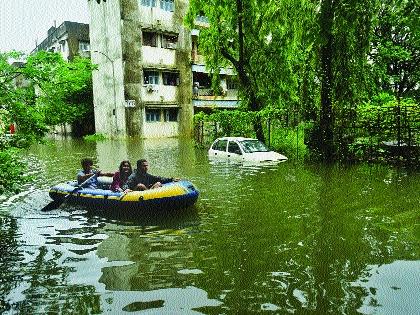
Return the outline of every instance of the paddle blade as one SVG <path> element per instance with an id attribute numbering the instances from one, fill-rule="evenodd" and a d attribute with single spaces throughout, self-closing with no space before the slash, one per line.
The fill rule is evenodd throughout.
<path id="1" fill-rule="evenodd" d="M 50 211 L 58 208 L 65 200 L 66 199 L 61 199 L 63 200 L 54 200 L 47 205 L 40 210 L 42 211 Z"/>
<path id="2" fill-rule="evenodd" d="M 68 199 L 71 195 L 72 194 L 81 189 L 82 189 L 82 186 L 86 184 L 89 180 L 95 176 L 96 176 L 96 172 L 95 174 L 88 178 L 86 181 L 79 185 L 75 187 L 73 191 L 72 192 L 67 194 L 64 198 L 55 200 L 40 210 L 43 211 L 48 211 L 53 210 L 57 208 Z"/>

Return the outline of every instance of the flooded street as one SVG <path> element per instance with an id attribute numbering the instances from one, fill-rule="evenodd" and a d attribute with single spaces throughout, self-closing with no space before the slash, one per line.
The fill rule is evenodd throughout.
<path id="1" fill-rule="evenodd" d="M 209 162 L 206 150 L 195 148 L 191 141 L 181 139 L 106 141 L 95 143 L 73 140 L 52 141 L 32 147 L 27 156 L 35 182 L 18 195 L 1 201 L 0 212 L 0 314 L 132 314 L 257 314 L 418 314 L 420 289 L 420 173 L 390 167 L 373 165 L 328 168 L 323 166 L 297 165 L 290 161 L 278 165 L 258 166 Z M 49 203 L 48 187 L 73 179 L 80 168 L 80 158 L 93 157 L 101 171 L 116 171 L 120 161 L 128 158 L 134 166 L 137 159 L 144 158 L 150 162 L 150 174 L 188 179 L 201 192 L 195 207 L 171 215 L 125 219 L 88 212 L 86 208 L 65 204 L 58 209 L 47 212 L 38 211 Z"/>

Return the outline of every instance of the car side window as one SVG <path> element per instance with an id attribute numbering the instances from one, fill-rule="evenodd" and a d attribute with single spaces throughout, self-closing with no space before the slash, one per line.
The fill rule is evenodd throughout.
<path id="1" fill-rule="evenodd" d="M 239 146 L 236 142 L 232 141 L 230 141 L 228 145 L 228 152 L 240 155 L 242 154 Z"/>
<path id="2" fill-rule="evenodd" d="M 213 145 L 213 150 L 224 151 L 226 151 L 227 141 L 228 140 L 220 140 Z"/>

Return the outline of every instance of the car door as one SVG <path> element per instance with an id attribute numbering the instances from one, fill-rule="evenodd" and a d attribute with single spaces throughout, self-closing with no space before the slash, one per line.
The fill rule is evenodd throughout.
<path id="1" fill-rule="evenodd" d="M 239 145 L 236 141 L 232 140 L 231 139 L 228 143 L 227 154 L 228 159 L 230 160 L 237 161 L 241 161 L 243 158 L 241 150 Z"/>
<path id="2" fill-rule="evenodd" d="M 221 158 L 223 159 L 227 157 L 227 151 L 226 153 L 228 140 L 224 139 L 221 139 L 217 141 L 212 145 L 211 156 L 217 158 Z"/>

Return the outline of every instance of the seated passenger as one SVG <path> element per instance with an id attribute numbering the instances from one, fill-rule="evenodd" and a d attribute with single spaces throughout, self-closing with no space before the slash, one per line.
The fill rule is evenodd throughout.
<path id="1" fill-rule="evenodd" d="M 136 171 L 131 174 L 128 179 L 126 183 L 123 187 L 123 190 L 134 190 L 141 191 L 155 188 L 160 187 L 165 183 L 176 181 L 180 180 L 176 178 L 166 178 L 152 175 L 147 173 L 148 169 L 148 162 L 143 159 L 137 161 L 137 167 Z"/>
<path id="2" fill-rule="evenodd" d="M 78 185 L 80 185 L 84 182 L 83 187 L 84 188 L 96 189 L 98 186 L 98 176 L 106 176 L 111 177 L 115 174 L 113 173 L 108 173 L 102 172 L 99 170 L 92 169 L 93 164 L 93 160 L 89 158 L 85 158 L 81 160 L 81 164 L 83 169 L 78 172 L 77 175 L 77 179 Z M 88 181 L 84 183 L 87 179 Z"/>
<path id="3" fill-rule="evenodd" d="M 125 191 L 121 188 L 126 184 L 127 180 L 132 173 L 132 168 L 131 163 L 127 160 L 125 160 L 121 162 L 119 167 L 119 171 L 115 172 L 115 173 L 113 177 L 113 181 L 111 185 L 111 190 L 114 191 L 121 192 Z"/>

